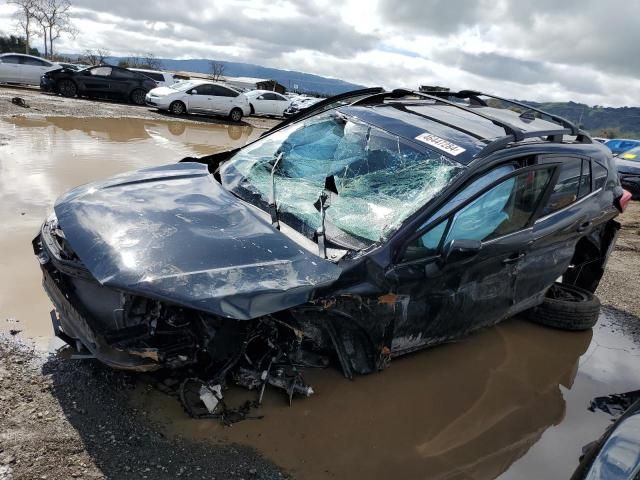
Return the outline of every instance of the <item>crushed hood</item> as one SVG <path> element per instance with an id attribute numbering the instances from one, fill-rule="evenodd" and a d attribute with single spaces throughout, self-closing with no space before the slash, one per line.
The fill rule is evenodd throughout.
<path id="1" fill-rule="evenodd" d="M 181 163 L 173 165 L 147 169 L 121 175 L 71 190 L 56 202 L 55 209 L 59 224 L 69 244 L 93 276 L 102 284 L 130 292 L 235 319 L 251 319 L 301 304 L 309 300 L 314 289 L 333 283 L 341 273 L 338 266 L 307 251 L 272 226 L 249 206 L 222 188 L 208 172 L 206 165 L 195 163 Z"/>

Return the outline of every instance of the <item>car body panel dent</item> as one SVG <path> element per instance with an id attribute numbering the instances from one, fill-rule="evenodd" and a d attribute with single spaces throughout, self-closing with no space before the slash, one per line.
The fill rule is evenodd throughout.
<path id="1" fill-rule="evenodd" d="M 192 163 L 181 164 L 138 171 L 74 189 L 60 199 L 55 206 L 56 215 L 70 245 L 86 267 L 101 284 L 235 319 L 250 319 L 301 304 L 309 299 L 313 290 L 335 281 L 341 272 L 339 267 L 308 252 L 273 227 L 244 203 L 223 189 L 208 172 L 206 165 Z"/>

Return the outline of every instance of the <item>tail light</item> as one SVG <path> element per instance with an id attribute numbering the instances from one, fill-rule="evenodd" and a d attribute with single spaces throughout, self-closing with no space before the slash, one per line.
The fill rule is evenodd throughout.
<path id="1" fill-rule="evenodd" d="M 625 211 L 632 198 L 632 194 L 628 191 L 627 190 L 623 190 L 623 194 L 614 201 L 614 203 L 616 207 L 621 213 Z"/>

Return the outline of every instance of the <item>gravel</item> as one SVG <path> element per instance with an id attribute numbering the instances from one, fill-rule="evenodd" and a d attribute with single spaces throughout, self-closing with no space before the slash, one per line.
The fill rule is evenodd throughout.
<path id="1" fill-rule="evenodd" d="M 286 477 L 276 466 L 265 460 L 252 448 L 230 444 L 215 446 L 192 443 L 184 439 L 164 437 L 160 428 L 148 419 L 146 412 L 128 406 L 128 392 L 134 388 L 134 376 L 115 371 L 91 361 L 75 362 L 53 354 L 43 360 L 42 354 L 12 339 L 0 336 L 0 479 L 127 479 L 131 478 L 176 479 L 281 479 Z"/>

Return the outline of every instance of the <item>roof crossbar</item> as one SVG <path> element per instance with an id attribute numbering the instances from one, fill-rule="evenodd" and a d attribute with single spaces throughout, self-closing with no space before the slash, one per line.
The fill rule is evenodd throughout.
<path id="1" fill-rule="evenodd" d="M 435 95 L 427 94 L 422 92 L 403 89 L 396 89 L 390 92 L 385 92 L 367 97 L 353 104 L 354 106 L 367 104 L 388 98 L 401 98 L 407 96 L 412 95 L 440 102 L 480 117 L 502 128 L 507 135 L 511 135 L 518 141 L 524 138 L 524 131 L 508 123 L 479 112 L 460 104 L 447 100 Z"/>
<path id="2" fill-rule="evenodd" d="M 476 158 L 480 158 L 485 157 L 496 151 L 503 149 L 510 144 L 516 142 L 512 135 L 507 135 L 507 136 L 499 138 L 491 142 L 475 155 Z M 524 138 L 548 137 L 550 140 L 557 141 L 562 138 L 563 135 L 568 135 L 571 133 L 570 129 L 566 128 L 565 129 L 555 130 L 529 131 L 524 133 Z"/>
<path id="3" fill-rule="evenodd" d="M 471 90 L 463 90 L 456 93 L 467 98 L 473 98 L 477 99 L 479 96 L 483 96 L 515 105 L 551 118 L 555 122 L 570 130 L 570 135 L 576 136 L 584 134 L 574 123 L 563 117 L 549 113 L 543 110 L 533 107 L 524 103 L 485 93 Z"/>

